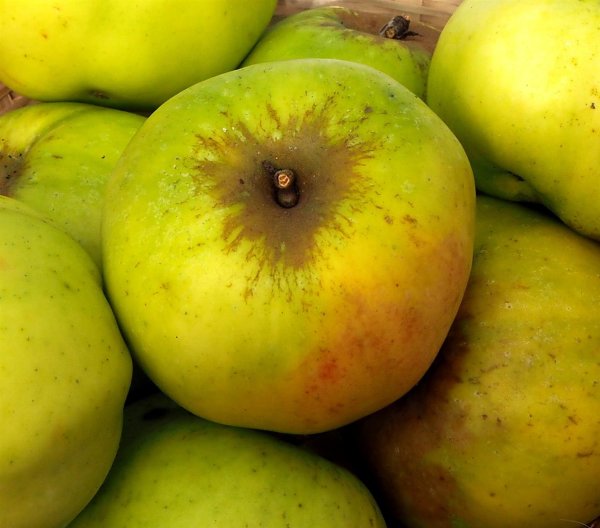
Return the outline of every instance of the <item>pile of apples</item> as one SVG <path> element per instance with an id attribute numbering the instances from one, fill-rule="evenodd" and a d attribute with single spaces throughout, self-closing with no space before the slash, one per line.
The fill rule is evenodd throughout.
<path id="1" fill-rule="evenodd" d="M 0 528 L 266 527 L 541 528 L 596 527 L 600 508 L 600 9 L 599 0 L 463 0 L 433 44 L 401 12 L 374 30 L 365 13 L 340 4 L 309 8 L 280 18 L 275 0 L 180 2 L 81 2 L 0 1 L 0 82 L 35 103 L 0 115 L 0 389 Z"/>

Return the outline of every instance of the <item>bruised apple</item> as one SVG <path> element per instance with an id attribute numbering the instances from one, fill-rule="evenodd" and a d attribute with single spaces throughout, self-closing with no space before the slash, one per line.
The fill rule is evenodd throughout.
<path id="1" fill-rule="evenodd" d="M 197 415 L 226 424 L 297 433 L 324 431 L 352 421 L 392 402 L 415 384 L 433 361 L 454 317 L 465 288 L 471 265 L 474 215 L 474 183 L 470 165 L 459 142 L 438 117 L 404 86 L 371 67 L 334 59 L 299 59 L 248 66 L 199 83 L 169 100 L 147 119 L 124 151 L 108 183 L 103 222 L 104 271 L 108 294 L 137 360 L 151 379 L 171 398 Z"/>
<path id="2" fill-rule="evenodd" d="M 383 502 L 409 528 L 561 528 L 572 525 L 586 526 L 600 514 L 600 454 L 599 449 L 600 427 L 600 321 L 597 308 L 600 302 L 600 244 L 574 232 L 551 216 L 525 206 L 480 195 L 478 201 L 474 259 L 470 281 L 456 319 L 435 362 L 421 382 L 409 394 L 383 410 L 368 417 L 359 427 L 362 452 Z"/>

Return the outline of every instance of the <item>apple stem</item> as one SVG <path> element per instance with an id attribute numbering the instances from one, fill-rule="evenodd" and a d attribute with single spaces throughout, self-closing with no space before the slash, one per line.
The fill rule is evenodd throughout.
<path id="1" fill-rule="evenodd" d="M 419 36 L 419 34 L 410 30 L 409 31 L 410 23 L 410 17 L 403 15 L 395 16 L 383 26 L 379 32 L 379 35 L 390 39 L 403 40 L 411 36 Z"/>
<path id="2" fill-rule="evenodd" d="M 299 202 L 299 191 L 296 182 L 297 178 L 295 172 L 291 169 L 287 168 L 281 169 L 277 169 L 269 160 L 263 160 L 263 168 L 271 179 L 273 187 L 275 200 L 279 206 L 286 208 L 294 207 Z"/>

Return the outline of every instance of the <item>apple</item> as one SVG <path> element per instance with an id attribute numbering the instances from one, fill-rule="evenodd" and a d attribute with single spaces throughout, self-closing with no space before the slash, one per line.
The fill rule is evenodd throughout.
<path id="1" fill-rule="evenodd" d="M 139 115 L 119 110 L 81 103 L 57 102 L 37 104 L 16 109 L 0 115 L 0 194 L 15 198 L 38 210 L 76 240 L 90 253 L 97 265 L 101 266 L 101 218 L 106 180 L 125 146 L 146 118 Z"/>
<path id="2" fill-rule="evenodd" d="M 274 14 L 277 0 L 253 0 L 251 8 L 235 0 L 204 0 L 200 2 L 149 0 L 138 2 L 118 0 L 83 2 L 79 0 L 58 0 L 51 2 L 23 0 L 16 3 L 0 0 L 0 81 L 17 92 L 33 99 L 45 101 L 70 100 L 123 108 L 151 110 L 179 91 L 196 82 L 237 67 L 265 29 Z"/>
<path id="3" fill-rule="evenodd" d="M 121 435 L 123 408 L 131 377 L 131 359 L 102 288 L 99 270 L 80 245 L 25 204 L 8 197 L 0 196 L 0 341 L 3 345 L 0 360 L 0 418 L 3 427 L 0 442 L 0 526 L 14 528 L 62 528 L 80 512 L 98 490 L 114 460 Z"/>
<path id="4" fill-rule="evenodd" d="M 600 3 L 596 0 L 465 0 L 460 4 L 443 29 L 431 60 L 427 91 L 427 102 L 444 120 L 462 142 L 472 162 L 478 189 L 493 196 L 542 204 L 575 230 L 589 237 L 600 239 L 600 217 L 597 212 L 600 195 L 598 168 L 600 164 L 600 54 L 596 51 L 599 47 Z"/>
<path id="5" fill-rule="evenodd" d="M 477 204 L 475 250 L 471 277 L 459 311 L 440 354 L 421 382 L 404 397 L 356 425 L 361 453 L 369 470 L 377 498 L 410 528 L 444 528 L 452 526 L 467 528 L 560 528 L 585 524 L 600 515 L 600 453 L 599 449 L 600 429 L 600 324 L 598 314 L 600 302 L 600 244 L 575 232 L 544 211 L 480 194 Z"/>
<path id="6" fill-rule="evenodd" d="M 473 174 L 462 146 L 446 126 L 418 97 L 387 75 L 365 65 L 334 59 L 298 59 L 247 66 L 198 83 L 167 101 L 146 120 L 122 154 L 107 185 L 103 223 L 103 267 L 107 293 L 138 363 L 162 391 L 192 413 L 224 424 L 291 433 L 313 433 L 341 426 L 392 402 L 411 387 L 430 366 L 452 322 L 466 286 L 471 265 L 475 200 Z"/>
<path id="7" fill-rule="evenodd" d="M 217 424 L 188 413 L 160 393 L 138 401 L 126 407 L 123 440 L 114 464 L 104 484 L 94 499 L 68 528 L 155 526 L 166 528 L 195 528 L 199 526 L 217 526 L 221 528 L 248 526 L 264 527 L 303 526 L 309 527 L 385 528 L 385 523 L 377 504 L 364 484 L 348 471 L 316 455 L 263 432 Z"/>
<path id="8" fill-rule="evenodd" d="M 406 25 L 399 38 L 388 38 L 383 34 L 373 34 L 367 30 L 367 15 L 356 10 L 341 6 L 327 6 L 310 8 L 293 14 L 278 21 L 269 27 L 243 62 L 242 66 L 264 62 L 302 58 L 330 58 L 354 61 L 371 66 L 390 75 L 420 97 L 424 96 L 431 53 L 410 29 L 410 19 L 397 15 Z"/>

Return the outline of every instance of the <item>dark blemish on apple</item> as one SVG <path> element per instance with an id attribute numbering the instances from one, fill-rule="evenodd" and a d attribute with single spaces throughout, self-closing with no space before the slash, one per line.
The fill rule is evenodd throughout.
<path id="1" fill-rule="evenodd" d="M 336 100 L 332 98 L 308 108 L 302 115 L 280 116 L 273 106 L 267 105 L 262 117 L 265 130 L 277 130 L 278 134 L 259 139 L 243 122 L 234 122 L 225 130 L 220 129 L 197 135 L 193 158 L 195 192 L 211 194 L 226 217 L 221 234 L 227 253 L 243 250 L 249 264 L 247 297 L 263 274 L 269 273 L 275 288 L 292 295 L 304 291 L 298 286 L 299 274 L 308 273 L 322 251 L 319 233 L 326 226 L 332 244 L 337 239 L 340 244 L 352 234 L 353 222 L 347 212 L 357 215 L 374 205 L 368 191 L 373 184 L 361 167 L 383 146 L 381 137 L 373 136 L 371 141 L 358 141 L 358 131 L 366 117 L 361 111 L 344 123 L 345 132 L 331 136 L 322 133 L 340 120 L 335 111 Z M 293 173 L 292 193 L 289 197 L 277 190 L 274 178 L 282 181 Z"/>
<path id="2" fill-rule="evenodd" d="M 517 181 L 524 182 L 525 180 L 524 178 L 517 174 L 509 171 L 507 171 L 510 176 L 514 177 Z"/>
<path id="3" fill-rule="evenodd" d="M 24 169 L 25 164 L 23 158 L 22 153 L 11 152 L 5 142 L 2 142 L 3 144 L 0 150 L 0 195 L 11 196 L 11 191 L 10 190 L 13 183 L 17 180 Z"/>
<path id="4" fill-rule="evenodd" d="M 97 89 L 90 89 L 88 93 L 92 98 L 97 99 L 103 101 L 107 100 L 110 98 L 108 94 L 104 91 Z"/>
<path id="5" fill-rule="evenodd" d="M 594 455 L 595 454 L 594 450 L 589 450 L 591 451 L 583 452 L 577 452 L 576 455 L 577 458 L 588 458 Z"/>
<path id="6" fill-rule="evenodd" d="M 338 370 L 337 362 L 335 358 L 334 358 L 322 363 L 319 369 L 319 378 L 323 380 L 328 380 L 330 381 L 337 378 Z"/>

